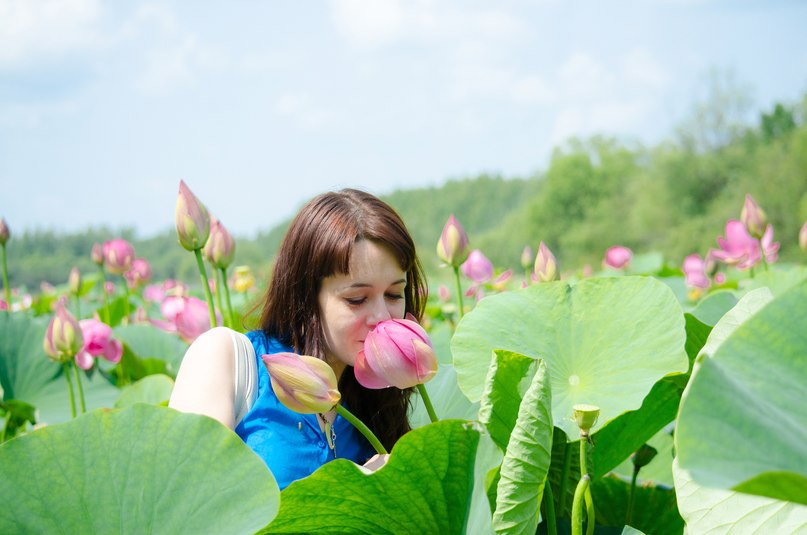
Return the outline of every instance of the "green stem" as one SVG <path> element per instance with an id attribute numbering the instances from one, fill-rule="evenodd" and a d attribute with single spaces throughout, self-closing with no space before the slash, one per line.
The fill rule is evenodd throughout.
<path id="1" fill-rule="evenodd" d="M 432 423 L 436 422 L 439 420 L 435 412 L 429 396 L 424 384 L 418 384 L 417 387 L 419 393 Z"/>
<path id="2" fill-rule="evenodd" d="M 2 431 L 2 435 L 0 435 L 0 444 L 4 443 L 6 439 L 7 434 L 7 430 L 9 425 L 12 414 L 11 409 L 9 408 L 6 413 L 6 415 L 4 421 L 4 426 Z"/>
<path id="3" fill-rule="evenodd" d="M 65 375 L 68 385 L 69 394 L 71 406 L 71 410 L 72 418 L 76 418 L 76 410 L 74 393 L 72 383 L 70 376 L 69 361 L 64 361 L 63 366 Z"/>
<path id="4" fill-rule="evenodd" d="M 635 466 L 633 473 L 630 491 L 628 504 L 625 523 L 627 525 L 631 525 L 632 518 L 632 514 L 634 503 L 635 492 L 639 468 Z"/>
<path id="5" fill-rule="evenodd" d="M 194 250 L 201 279 L 204 289 L 208 306 L 211 328 L 217 325 L 213 300 L 209 285 L 209 282 L 205 267 L 202 259 L 201 248 Z"/>
<path id="6" fill-rule="evenodd" d="M 355 428 L 361 432 L 363 436 L 367 439 L 374 448 L 378 454 L 387 454 L 387 451 L 370 429 L 353 414 L 340 404 L 335 405 L 337 413 L 350 422 Z"/>
<path id="7" fill-rule="evenodd" d="M 105 321 L 107 325 L 111 325 L 111 318 L 110 314 L 109 303 L 106 286 L 106 280 L 103 265 L 99 265 L 99 269 L 101 278 L 101 291 L 103 298 Z"/>
<path id="8" fill-rule="evenodd" d="M 459 266 L 453 266 L 454 271 L 455 275 L 456 286 L 459 318 L 461 319 L 464 315 L 464 311 L 463 302 L 461 282 L 459 270 Z"/>
<path id="9" fill-rule="evenodd" d="M 234 317 L 231 303 L 230 294 L 227 282 L 227 277 L 226 268 L 220 268 L 222 276 L 223 282 L 222 286 L 224 291 L 225 299 L 227 307 L 227 314 L 229 318 L 230 328 L 235 328 Z"/>
<path id="10" fill-rule="evenodd" d="M 222 293 L 221 286 L 221 273 L 212 265 L 212 269 L 215 274 L 216 278 L 216 290 L 215 294 L 216 300 L 216 304 L 221 312 L 224 326 L 230 327 L 229 317 L 223 307 L 221 293 Z"/>
<path id="11" fill-rule="evenodd" d="M 584 497 L 589 486 L 590 478 L 586 473 L 579 481 L 575 491 L 573 503 L 571 525 L 572 531 L 572 535 L 582 535 L 583 531 L 582 526 L 583 520 L 582 516 L 583 512 L 583 503 L 586 499 Z"/>
<path id="12" fill-rule="evenodd" d="M 591 490 L 590 486 L 588 486 L 585 491 L 585 500 L 587 519 L 586 535 L 593 535 L 595 527 L 595 515 Z"/>
<path id="13" fill-rule="evenodd" d="M 580 442 L 580 446 L 579 450 L 580 454 L 580 473 L 581 477 L 587 474 L 586 457 L 586 451 L 587 437 L 582 437 Z"/>
<path id="14" fill-rule="evenodd" d="M 765 271 L 768 272 L 769 268 L 767 260 L 765 256 L 765 252 L 762 244 L 762 240 L 761 238 L 758 240 L 759 244 L 759 248 L 761 260 L 762 263 Z"/>
<path id="15" fill-rule="evenodd" d="M 559 508 L 558 512 L 558 516 L 562 518 L 565 514 L 566 494 L 567 483 L 571 466 L 572 455 L 571 454 L 571 445 L 567 440 L 564 449 L 564 453 L 562 469 L 559 490 L 559 495 L 558 504 Z"/>
<path id="16" fill-rule="evenodd" d="M 545 506 L 546 520 L 547 535 L 557 535 L 556 517 L 555 515 L 554 500 L 550 482 L 548 476 L 545 482 L 543 502 L 544 501 Z"/>
<path id="17" fill-rule="evenodd" d="M 81 320 L 81 313 L 80 298 L 77 294 L 75 297 L 75 302 L 76 318 L 77 320 Z"/>
<path id="18" fill-rule="evenodd" d="M 3 283 L 4 287 L 5 299 L 7 306 L 7 313 L 10 314 L 12 306 L 11 300 L 11 296 L 9 283 L 7 266 L 6 247 L 6 243 L 3 243 L 1 248 L 2 250 L 2 271 Z"/>
<path id="19" fill-rule="evenodd" d="M 587 535 L 591 535 L 593 533 L 595 518 L 592 498 L 590 488 L 587 486 L 585 490 L 584 497 L 587 515 Z M 588 435 L 581 433 L 580 448 L 580 470 L 581 478 L 590 478 L 587 471 L 586 460 L 586 449 L 588 441 Z M 577 491 L 575 494 L 575 502 L 578 500 Z M 578 507 L 577 502 L 573 506 Z"/>
<path id="20" fill-rule="evenodd" d="M 121 323 L 126 326 L 128 323 L 130 311 L 130 301 L 129 303 L 130 292 L 128 282 L 124 277 L 123 283 L 124 289 L 124 315 Z"/>
<path id="21" fill-rule="evenodd" d="M 74 371 L 77 384 L 77 388 L 79 393 L 80 406 L 82 414 L 86 412 L 85 398 L 79 368 L 73 360 L 72 367 Z"/>

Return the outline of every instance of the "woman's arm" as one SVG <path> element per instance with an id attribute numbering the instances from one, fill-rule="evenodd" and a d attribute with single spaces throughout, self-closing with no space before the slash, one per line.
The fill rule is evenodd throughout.
<path id="1" fill-rule="evenodd" d="M 200 335 L 191 345 L 183 358 L 169 402 L 169 406 L 180 411 L 207 415 L 219 421 L 230 429 L 234 429 L 234 356 L 233 343 L 230 330 L 223 327 L 216 327 Z"/>

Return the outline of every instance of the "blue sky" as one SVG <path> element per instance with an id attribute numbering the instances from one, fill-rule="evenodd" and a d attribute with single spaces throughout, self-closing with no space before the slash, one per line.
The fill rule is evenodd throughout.
<path id="1" fill-rule="evenodd" d="M 171 228 L 179 179 L 184 179 L 217 217 L 236 235 L 252 235 L 291 216 L 306 199 L 325 190 L 353 185 L 380 194 L 402 188 L 432 185 L 485 172 L 524 178 L 545 168 L 552 149 L 569 137 L 605 133 L 652 144 L 669 135 L 704 91 L 710 68 L 730 72 L 750 93 L 753 111 L 768 110 L 776 101 L 795 103 L 807 90 L 807 2 L 675 0 L 638 2 L 479 0 L 188 1 L 0 0 L 0 212 L 15 233 L 33 229 L 78 230 L 91 225 L 134 226 L 142 238 Z"/>

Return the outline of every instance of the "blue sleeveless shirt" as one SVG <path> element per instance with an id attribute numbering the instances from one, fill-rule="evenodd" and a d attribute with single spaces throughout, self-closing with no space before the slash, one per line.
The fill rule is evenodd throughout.
<path id="1" fill-rule="evenodd" d="M 259 330 L 246 333 L 254 348 L 258 364 L 259 381 L 257 398 L 252 407 L 235 429 L 239 437 L 263 459 L 273 474 L 281 490 L 294 481 L 308 476 L 325 463 L 336 458 L 345 458 L 361 465 L 376 452 L 367 440 L 342 415 L 337 415 L 333 427 L 336 436 L 334 449 L 330 448 L 314 414 L 299 414 L 285 407 L 274 394 L 266 368 L 260 355 L 295 351 Z"/>

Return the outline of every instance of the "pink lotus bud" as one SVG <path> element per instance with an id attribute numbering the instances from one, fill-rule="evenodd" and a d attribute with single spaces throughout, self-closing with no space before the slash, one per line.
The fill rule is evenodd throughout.
<path id="1" fill-rule="evenodd" d="M 603 263 L 603 266 L 614 269 L 626 269 L 632 258 L 633 253 L 629 248 L 622 246 L 612 246 L 606 251 Z"/>
<path id="2" fill-rule="evenodd" d="M 440 301 L 447 302 L 449 301 L 451 297 L 450 295 L 450 291 L 446 285 L 442 284 L 438 287 L 438 297 Z"/>
<path id="3" fill-rule="evenodd" d="M 714 275 L 714 280 L 715 284 L 720 285 L 724 284 L 726 281 L 726 277 L 724 273 L 720 272 L 719 272 Z"/>
<path id="4" fill-rule="evenodd" d="M 463 263 L 468 256 L 468 237 L 462 226 L 452 213 L 445 225 L 437 245 L 437 254 L 439 258 L 449 265 L 456 267 Z"/>
<path id="5" fill-rule="evenodd" d="M 520 258 L 521 265 L 524 270 L 527 270 L 533 267 L 534 262 L 533 261 L 533 251 L 529 245 L 525 245 Z"/>
<path id="6" fill-rule="evenodd" d="M 210 232 L 210 219 L 206 208 L 191 191 L 184 182 L 180 181 L 179 191 L 175 211 L 175 221 L 179 244 L 188 251 L 192 251 L 203 248 L 208 239 Z"/>
<path id="7" fill-rule="evenodd" d="M 406 319 L 393 319 L 380 322 L 365 337 L 364 348 L 357 356 L 354 367 L 354 371 L 357 381 L 368 389 L 379 389 L 393 386 L 403 389 L 427 382 L 433 378 L 437 371 L 438 363 L 431 343 L 424 329 L 408 314 Z"/>
<path id="8" fill-rule="evenodd" d="M 767 225 L 767 217 L 765 213 L 757 204 L 751 196 L 752 195 L 746 194 L 744 205 L 741 211 L 741 215 L 740 220 L 748 231 L 750 235 L 758 239 L 762 237 Z"/>
<path id="9" fill-rule="evenodd" d="M 321 360 L 314 357 L 287 353 L 266 354 L 261 356 L 270 377 L 272 387 L 277 398 L 289 409 L 299 413 L 308 414 L 323 413 L 332 410 L 341 398 L 337 385 L 337 380 L 334 372 L 328 364 Z"/>
<path id="10" fill-rule="evenodd" d="M 801 249 L 805 252 L 807 252 L 807 222 L 806 220 L 801 229 L 799 235 L 799 245 Z"/>
<path id="11" fill-rule="evenodd" d="M 162 284 L 152 284 L 146 286 L 143 290 L 143 300 L 159 303 L 165 298 L 165 291 Z"/>
<path id="12" fill-rule="evenodd" d="M 181 338 L 190 344 L 200 335 L 210 329 L 210 322 L 209 311 L 206 302 L 195 297 L 173 296 L 164 299 L 161 305 L 161 312 L 172 326 L 169 330 L 178 332 Z M 221 319 L 217 311 L 217 324 Z"/>
<path id="13" fill-rule="evenodd" d="M 557 263 L 555 257 L 542 240 L 540 243 L 538 252 L 535 259 L 534 271 L 537 278 L 540 282 L 549 282 L 555 280 L 557 277 Z"/>
<path id="14" fill-rule="evenodd" d="M 685 275 L 685 280 L 687 285 L 693 287 L 707 289 L 710 285 L 710 281 L 705 270 L 706 264 L 698 254 L 691 254 L 684 259 L 682 270 Z"/>
<path id="15" fill-rule="evenodd" d="M 0 245 L 5 245 L 8 241 L 11 235 L 10 230 L 6 221 L 4 218 L 0 218 Z"/>
<path id="16" fill-rule="evenodd" d="M 133 246 L 127 241 L 121 238 L 117 238 L 103 243 L 103 256 L 106 269 L 111 273 L 120 275 L 126 272 L 131 266 L 135 258 L 135 252 Z"/>
<path id="17" fill-rule="evenodd" d="M 471 280 L 477 283 L 482 283 L 491 279 L 494 272 L 493 264 L 479 249 L 475 249 L 469 254 L 467 259 L 461 266 L 462 273 Z"/>
<path id="18" fill-rule="evenodd" d="M 249 266 L 237 266 L 231 278 L 230 284 L 237 292 L 242 293 L 246 292 L 254 286 L 256 281 L 254 275 L 252 274 Z"/>
<path id="19" fill-rule="evenodd" d="M 513 273 L 512 269 L 508 269 L 500 274 L 497 278 L 493 280 L 491 284 L 495 290 L 500 291 L 504 291 Z"/>
<path id="20" fill-rule="evenodd" d="M 80 271 L 77 267 L 73 267 L 70 272 L 68 278 L 68 287 L 70 292 L 74 295 L 78 296 L 80 292 L 82 284 L 82 279 Z"/>
<path id="21" fill-rule="evenodd" d="M 124 273 L 124 276 L 130 289 L 135 289 L 152 279 L 152 270 L 148 261 L 142 258 L 138 258 L 133 261 L 130 269 Z"/>
<path id="22" fill-rule="evenodd" d="M 123 353 L 123 347 L 120 341 L 112 338 L 112 330 L 110 326 L 94 318 L 90 319 L 84 319 L 79 322 L 84 341 L 81 351 L 76 356 L 76 361 L 78 365 L 84 369 L 89 369 L 92 365 L 92 359 L 100 356 L 113 363 L 119 362 Z M 89 361 L 89 367 L 86 366 Z"/>
<path id="23" fill-rule="evenodd" d="M 56 308 L 54 316 L 50 320 L 43 342 L 43 347 L 47 355 L 53 360 L 57 362 L 63 362 L 68 360 L 78 353 L 83 344 L 82 332 L 80 328 L 79 324 L 76 320 L 65 307 L 62 302 L 58 302 Z"/>
<path id="24" fill-rule="evenodd" d="M 94 243 L 92 247 L 91 254 L 91 258 L 94 263 L 99 266 L 104 265 L 104 257 L 102 245 L 98 243 Z"/>
<path id="25" fill-rule="evenodd" d="M 228 268 L 234 259 L 235 251 L 235 242 L 231 235 L 218 219 L 211 218 L 211 224 L 210 235 L 203 250 L 204 255 L 215 268 L 220 269 L 224 269 Z"/>

